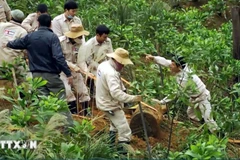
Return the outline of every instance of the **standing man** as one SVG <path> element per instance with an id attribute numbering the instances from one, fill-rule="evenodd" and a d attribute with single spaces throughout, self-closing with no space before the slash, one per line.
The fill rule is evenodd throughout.
<path id="1" fill-rule="evenodd" d="M 94 99 L 95 91 L 95 84 L 93 79 L 88 78 L 88 75 L 95 76 L 96 78 L 97 74 L 97 68 L 100 63 L 106 59 L 106 55 L 107 53 L 111 53 L 113 52 L 111 40 L 111 39 L 107 37 L 110 32 L 109 28 L 108 28 L 104 25 L 99 25 L 96 29 L 96 36 L 95 36 L 90 39 L 80 47 L 78 55 L 78 65 L 81 69 L 83 72 L 87 73 L 86 80 L 87 85 L 90 89 L 90 94 L 92 99 Z"/>
<path id="2" fill-rule="evenodd" d="M 97 72 L 96 89 L 96 100 L 97 108 L 103 111 L 110 121 L 110 136 L 111 144 L 114 145 L 116 136 L 116 132 L 118 132 L 119 145 L 121 145 L 123 150 L 133 150 L 130 145 L 131 135 L 131 130 L 129 126 L 128 122 L 123 111 L 124 103 L 133 102 L 140 102 L 143 98 L 139 95 L 130 95 L 125 93 L 124 90 L 125 88 L 120 78 L 120 72 L 126 64 L 133 64 L 131 60 L 129 59 L 129 55 L 128 51 L 122 48 L 118 48 L 112 53 L 106 55 L 112 59 L 110 59 L 102 63 L 98 66 Z"/>
<path id="3" fill-rule="evenodd" d="M 147 55 L 145 60 L 150 60 L 155 62 L 156 63 L 166 67 L 169 67 L 171 71 L 171 74 L 175 76 L 178 84 L 184 89 L 185 89 L 190 82 L 195 85 L 194 89 L 186 93 L 190 96 L 190 101 L 193 105 L 197 105 L 199 107 L 197 108 L 201 113 L 203 118 L 209 129 L 212 133 L 216 132 L 218 128 L 217 124 L 214 120 L 211 115 L 210 93 L 207 89 L 205 85 L 197 75 L 192 73 L 191 69 L 189 68 L 187 64 L 184 60 L 183 57 L 177 56 L 175 55 L 172 59 L 172 60 L 165 59 L 164 57 L 158 56 Z M 194 112 L 194 107 L 189 106 L 187 110 L 188 117 L 196 121 L 200 121 L 197 116 Z M 172 100 L 165 98 L 159 102 L 162 104 L 164 104 Z"/>
<path id="4" fill-rule="evenodd" d="M 14 49 L 27 49 L 28 53 L 30 70 L 32 73 L 33 78 L 40 77 L 45 80 L 47 80 L 47 84 L 39 89 L 40 94 L 48 96 L 51 92 L 58 95 L 59 98 L 64 99 L 66 98 L 64 85 L 62 81 L 59 77 L 60 72 L 62 71 L 66 74 L 69 84 L 72 84 L 73 78 L 65 60 L 58 37 L 54 34 L 50 28 L 51 26 L 51 16 L 47 14 L 43 14 L 38 17 L 39 27 L 38 31 L 33 32 L 28 34 L 24 37 L 7 43 L 7 47 Z M 72 126 L 73 121 L 69 110 L 65 114 L 67 117 L 68 121 Z"/>
<path id="5" fill-rule="evenodd" d="M 46 4 L 39 4 L 37 7 L 37 11 L 36 13 L 32 13 L 27 16 L 23 21 L 21 25 L 28 31 L 26 32 L 32 32 L 36 30 L 37 30 L 38 26 L 38 20 L 37 22 L 38 17 L 42 14 L 44 14 L 48 12 L 48 9 Z"/>
<path id="6" fill-rule="evenodd" d="M 0 23 L 0 37 L 1 41 L 0 42 L 0 46 L 7 43 L 7 42 L 24 37 L 26 34 L 27 36 L 27 32 L 21 25 L 21 23 L 24 18 L 24 13 L 20 10 L 16 9 L 16 10 L 11 11 L 11 18 L 10 22 L 2 23 Z M 3 63 L 5 62 L 9 63 L 13 63 L 14 59 L 17 57 L 22 57 L 23 59 L 25 51 L 21 50 L 12 50 L 14 49 L 0 47 L 0 67 L 3 67 Z M 18 67 L 16 71 L 17 73 L 17 82 L 19 83 L 23 81 L 23 78 L 19 76 L 24 76 L 23 73 L 25 73 L 23 68 L 22 67 Z"/>
<path id="7" fill-rule="evenodd" d="M 83 26 L 79 24 L 76 24 L 71 26 L 71 30 L 65 33 L 64 36 L 59 37 L 63 51 L 64 56 L 68 64 L 68 65 L 72 71 L 73 79 L 73 87 L 77 95 L 78 100 L 81 104 L 83 110 L 84 109 L 83 113 L 85 117 L 88 113 L 87 109 L 88 103 L 90 99 L 88 92 L 88 90 L 84 82 L 84 80 L 80 72 L 80 68 L 76 65 L 77 60 L 77 56 L 79 48 L 82 44 L 81 40 L 83 36 L 85 36 L 89 35 L 89 32 L 84 30 Z M 76 98 L 73 91 L 72 92 L 72 87 L 68 84 L 66 75 L 64 73 L 60 73 L 61 77 L 60 77 L 63 81 L 65 86 L 66 92 L 67 100 L 70 106 L 70 111 L 74 114 L 78 113 L 77 112 Z"/>
<path id="8" fill-rule="evenodd" d="M 3 22 L 10 21 L 11 17 L 11 12 L 10 14 L 11 10 L 6 0 L 0 0 L 0 22 Z"/>
<path id="9" fill-rule="evenodd" d="M 64 13 L 55 17 L 53 20 L 52 25 L 52 29 L 55 34 L 59 37 L 65 35 L 63 34 L 69 31 L 70 31 L 71 25 L 74 24 L 80 24 L 82 25 L 80 18 L 76 17 L 77 12 L 78 10 L 78 6 L 76 2 L 71 0 L 68 0 L 64 5 Z M 84 36 L 83 38 L 83 42 L 85 42 Z"/>

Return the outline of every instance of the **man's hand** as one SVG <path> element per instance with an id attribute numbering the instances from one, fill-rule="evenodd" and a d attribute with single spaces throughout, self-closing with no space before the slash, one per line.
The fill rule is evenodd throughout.
<path id="1" fill-rule="evenodd" d="M 95 75 L 89 72 L 88 74 L 87 72 L 87 76 L 91 78 L 95 77 Z"/>
<path id="2" fill-rule="evenodd" d="M 73 84 L 73 76 L 69 76 L 71 77 L 67 77 L 68 81 L 68 84 L 72 86 Z"/>
<path id="3" fill-rule="evenodd" d="M 7 43 L 2 43 L 2 48 L 7 48 Z"/>
<path id="4" fill-rule="evenodd" d="M 148 61 L 153 61 L 154 60 L 154 56 L 150 55 L 151 54 L 146 54 L 145 60 L 146 59 Z"/>
<path id="5" fill-rule="evenodd" d="M 142 101 L 142 96 L 140 95 L 136 95 L 133 100 L 133 102 L 138 102 Z"/>
<path id="6" fill-rule="evenodd" d="M 73 70 L 73 71 L 77 73 L 81 73 L 81 69 L 77 66 L 75 66 Z"/>

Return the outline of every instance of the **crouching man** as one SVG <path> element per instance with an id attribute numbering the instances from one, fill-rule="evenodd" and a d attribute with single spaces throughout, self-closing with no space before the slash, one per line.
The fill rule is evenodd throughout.
<path id="1" fill-rule="evenodd" d="M 110 138 L 112 146 L 115 142 L 116 134 L 118 131 L 118 141 L 119 145 L 123 151 L 130 152 L 134 151 L 130 144 L 131 137 L 132 133 L 127 120 L 123 111 L 124 103 L 133 102 L 138 102 L 142 100 L 142 97 L 139 95 L 130 95 L 125 93 L 124 90 L 125 88 L 120 78 L 120 74 L 119 72 L 123 69 L 124 65 L 133 64 L 131 60 L 129 59 L 129 55 L 128 51 L 122 48 L 118 48 L 112 53 L 106 55 L 111 58 L 107 61 L 101 63 L 98 67 L 97 71 L 96 90 L 96 100 L 97 108 L 103 111 L 110 121 Z"/>
<path id="2" fill-rule="evenodd" d="M 197 75 L 192 73 L 192 71 L 188 66 L 183 57 L 179 56 L 176 55 L 172 57 L 172 60 L 166 59 L 164 57 L 158 56 L 147 55 L 145 60 L 150 60 L 165 67 L 169 67 L 171 71 L 171 74 L 175 76 L 176 78 L 177 83 L 184 89 L 187 85 L 189 81 L 192 81 L 193 83 L 196 87 L 196 92 L 195 89 L 187 93 L 190 98 L 190 103 L 193 105 L 197 105 L 197 110 L 200 110 L 202 117 L 207 125 L 210 132 L 215 133 L 219 129 L 217 124 L 214 120 L 211 115 L 210 93 L 207 89 L 205 85 Z M 194 107 L 190 106 L 189 106 L 187 110 L 187 114 L 189 118 L 196 121 L 200 121 L 200 120 L 194 112 Z M 172 101 L 166 97 L 158 103 L 164 104 L 170 101 Z"/>

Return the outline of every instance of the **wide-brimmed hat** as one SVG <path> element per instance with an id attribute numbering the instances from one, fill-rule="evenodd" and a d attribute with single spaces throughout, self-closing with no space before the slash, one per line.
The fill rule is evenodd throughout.
<path id="1" fill-rule="evenodd" d="M 89 34 L 89 32 L 85 30 L 84 29 L 82 25 L 78 24 L 73 24 L 71 27 L 70 31 L 69 31 L 63 34 L 67 37 L 72 38 L 73 38 L 73 39 L 81 36 L 84 35 L 88 36 Z"/>
<path id="2" fill-rule="evenodd" d="M 126 50 L 122 48 L 118 48 L 112 53 L 106 54 L 107 56 L 113 58 L 118 62 L 124 65 L 130 64 L 134 64 L 133 63 L 129 58 L 129 52 Z"/>

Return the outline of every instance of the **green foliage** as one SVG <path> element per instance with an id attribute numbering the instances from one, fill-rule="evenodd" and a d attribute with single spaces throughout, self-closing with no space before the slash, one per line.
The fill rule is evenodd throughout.
<path id="1" fill-rule="evenodd" d="M 234 85 L 234 77 L 238 76 L 240 72 L 240 62 L 232 58 L 232 23 L 229 21 L 216 28 L 211 27 L 212 29 L 206 27 L 209 19 L 218 14 L 220 15 L 227 10 L 226 1 L 222 0 L 211 0 L 199 9 L 195 8 L 188 8 L 176 10 L 172 9 L 165 3 L 160 0 L 120 0 L 116 1 L 106 0 L 78 0 L 79 8 L 78 16 L 82 19 L 85 29 L 90 31 L 90 35 L 87 39 L 95 35 L 95 27 L 100 24 L 105 24 L 110 27 L 111 33 L 109 36 L 112 40 L 114 48 L 123 47 L 128 50 L 135 66 L 127 68 L 126 78 L 133 82 L 129 90 L 131 94 L 140 94 L 144 95 L 145 100 L 150 102 L 152 98 L 162 98 L 168 95 L 173 98 L 179 98 L 170 108 L 172 110 L 174 105 L 182 107 L 182 111 L 185 111 L 183 106 L 189 105 L 187 96 L 184 89 L 181 91 L 174 78 L 170 76 L 168 70 L 153 64 L 148 64 L 143 61 L 144 53 L 149 53 L 158 52 L 158 55 L 168 58 L 167 51 L 183 55 L 191 68 L 204 82 L 211 93 L 212 101 L 213 115 L 222 131 L 231 136 L 237 137 L 240 129 L 239 120 L 239 84 Z M 24 126 L 30 123 L 34 119 L 41 124 L 45 124 L 56 110 L 64 109 L 66 106 L 65 102 L 59 101 L 53 97 L 41 97 L 41 106 L 38 106 L 40 100 L 35 91 L 36 87 L 31 84 L 17 89 L 25 94 L 25 99 L 16 100 L 17 94 L 11 93 L 14 98 L 10 100 L 15 104 L 12 119 L 15 125 Z M 54 17 L 59 14 L 63 13 L 63 7 L 64 1 L 42 0 L 35 1 L 31 0 L 12 0 L 9 4 L 12 9 L 21 9 L 27 14 L 34 12 L 37 4 L 42 3 L 46 3 L 49 8 L 49 13 Z M 218 141 L 219 146 L 212 147 L 210 142 L 212 138 L 201 140 L 191 148 L 192 140 L 188 145 L 189 153 L 195 156 L 186 155 L 182 152 L 171 153 L 172 158 L 178 158 L 184 156 L 189 158 L 206 157 L 204 158 L 215 157 L 209 153 L 214 147 L 217 151 L 217 155 L 221 157 L 224 155 L 218 155 L 218 148 L 223 148 L 222 143 Z M 68 142 L 64 141 L 62 145 L 56 142 L 48 148 L 56 148 L 56 151 L 49 149 L 44 152 L 48 154 L 49 158 L 57 158 L 62 157 L 55 152 L 60 150 L 65 154 L 71 148 L 73 151 L 68 154 L 71 156 L 82 157 L 89 146 L 84 148 L 81 147 L 73 141 Z M 88 124 L 75 124 L 75 130 L 72 129 L 73 134 L 77 134 L 81 133 L 79 140 L 93 145 L 88 133 L 93 128 Z M 168 2 L 172 5 L 181 2 L 188 2 L 191 0 L 172 0 L 164 2 Z M 37 113 L 29 119 L 29 115 L 35 107 L 39 109 Z M 5 76 L 11 80 L 11 72 L 7 72 Z M 194 150 L 197 147 L 205 146 L 206 149 Z M 240 4 L 237 0 L 231 0 L 231 3 Z M 80 147 L 83 151 L 76 152 Z M 43 111 L 49 108 L 45 115 Z M 107 157 L 113 154 L 109 154 L 104 155 Z M 81 131 L 86 129 L 86 133 Z M 98 140 L 94 137 L 94 142 Z M 85 137 L 86 141 L 81 138 Z"/>
<path id="2" fill-rule="evenodd" d="M 111 158 L 118 156 L 115 151 L 110 148 L 107 139 L 108 138 L 107 134 L 93 134 L 92 132 L 94 128 L 91 121 L 84 120 L 80 123 L 75 120 L 73 126 L 70 127 L 66 118 L 62 113 L 67 111 L 67 102 L 57 98 L 57 95 L 43 96 L 38 96 L 37 88 L 38 88 L 46 84 L 46 81 L 39 78 L 30 79 L 16 88 L 15 90 L 9 90 L 10 96 L 3 96 L 3 98 L 11 102 L 14 106 L 12 111 L 4 110 L 0 112 L 0 140 L 37 140 L 37 149 L 20 149 L 22 150 L 8 149 L 0 150 L 0 159 L 74 159 L 90 159 L 94 157 Z M 20 92 L 25 96 L 21 98 L 17 96 Z"/>
<path id="3" fill-rule="evenodd" d="M 3 62 L 2 66 L 0 68 L 0 77 L 7 80 L 13 81 L 13 76 L 12 69 L 14 69 L 15 73 L 15 75 L 19 80 L 24 78 L 26 75 L 23 71 L 27 70 L 26 69 L 26 63 L 24 59 L 20 57 L 16 57 L 11 63 Z"/>
<path id="4" fill-rule="evenodd" d="M 213 135 L 209 135 L 208 139 L 204 138 L 199 138 L 201 139 L 197 140 L 195 144 L 191 144 L 189 149 L 184 152 L 170 152 L 169 160 L 170 159 L 196 159 L 194 160 L 201 159 L 217 159 L 226 158 L 226 152 L 225 150 L 228 139 L 219 140 L 218 138 Z"/>
<path id="5" fill-rule="evenodd" d="M 226 1 L 224 0 L 211 0 L 205 5 L 204 5 L 203 9 L 207 10 L 205 11 L 210 11 L 211 14 L 222 13 L 226 10 Z"/>

